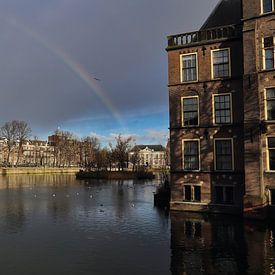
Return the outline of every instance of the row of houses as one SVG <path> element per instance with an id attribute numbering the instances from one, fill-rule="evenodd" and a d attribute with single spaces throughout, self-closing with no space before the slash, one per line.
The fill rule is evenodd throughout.
<path id="1" fill-rule="evenodd" d="M 11 165 L 34 166 L 53 166 L 54 162 L 54 146 L 49 145 L 48 141 L 36 140 L 29 140 L 24 142 L 21 149 L 19 147 L 19 142 L 16 143 L 10 154 L 9 159 L 9 163 L 7 163 L 8 152 L 7 143 L 6 139 L 0 139 L 0 165 Z"/>
<path id="2" fill-rule="evenodd" d="M 9 164 L 7 161 L 9 152 L 8 147 L 7 140 L 3 139 L 0 139 L 0 165 L 25 166 L 85 166 L 91 157 L 86 155 L 92 152 L 87 152 L 82 142 L 72 138 L 66 139 L 67 145 L 63 142 L 61 142 L 65 137 L 57 133 L 48 137 L 48 141 L 38 140 L 28 140 L 23 143 L 21 147 L 19 146 L 19 142 L 15 142 L 9 156 Z M 135 154 L 135 166 L 140 166 L 152 168 L 161 168 L 167 166 L 166 148 L 161 145 L 137 145 L 129 152 L 128 161 L 128 168 L 132 168 L 133 164 L 131 160 Z"/>

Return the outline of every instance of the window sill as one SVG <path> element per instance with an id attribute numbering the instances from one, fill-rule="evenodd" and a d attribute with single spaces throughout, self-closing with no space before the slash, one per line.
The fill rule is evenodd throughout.
<path id="1" fill-rule="evenodd" d="M 270 68 L 272 69 L 265 69 L 259 70 L 259 73 L 261 73 L 274 72 L 275 70 L 275 68 Z"/>
<path id="2" fill-rule="evenodd" d="M 231 76 L 224 76 L 226 77 L 220 77 L 214 78 L 214 77 L 210 79 L 213 81 L 226 80 L 230 80 L 231 78 Z"/>
<path id="3" fill-rule="evenodd" d="M 198 83 L 199 82 L 198 78 L 197 80 L 187 81 L 181 81 L 181 84 L 185 84 L 194 83 Z"/>
<path id="4" fill-rule="evenodd" d="M 233 173 L 236 171 L 234 170 L 215 170 L 212 172 L 223 173 Z"/>
<path id="5" fill-rule="evenodd" d="M 265 16 L 274 14 L 274 10 L 266 12 L 262 12 L 261 11 L 260 16 Z"/>
<path id="6" fill-rule="evenodd" d="M 176 203 L 194 205 L 208 205 L 208 203 L 200 202 L 187 201 L 184 201 L 180 202 L 176 202 Z"/>
<path id="7" fill-rule="evenodd" d="M 237 207 L 239 206 L 233 203 L 229 204 L 230 203 L 225 204 L 227 203 L 212 203 L 211 206 L 216 206 L 225 207 L 223 206 L 228 207 Z"/>
<path id="8" fill-rule="evenodd" d="M 200 128 L 200 125 L 187 125 L 189 126 L 185 125 L 182 125 L 182 128 Z"/>
<path id="9" fill-rule="evenodd" d="M 216 124 L 218 123 L 213 123 L 213 126 L 216 127 L 227 126 L 231 126 L 234 124 L 231 122 L 229 123 L 222 123 Z"/>
<path id="10" fill-rule="evenodd" d="M 264 173 L 269 174 L 275 174 L 275 170 L 265 170 Z"/>

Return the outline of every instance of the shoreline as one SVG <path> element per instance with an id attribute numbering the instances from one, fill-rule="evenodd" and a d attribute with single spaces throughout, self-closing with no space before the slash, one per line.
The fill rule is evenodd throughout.
<path id="1" fill-rule="evenodd" d="M 7 175 L 26 174 L 74 174 L 78 172 L 79 170 L 79 168 L 58 168 L 44 167 L 46 168 L 40 167 L 16 167 L 18 168 L 13 167 L 10 168 L 0 168 L 0 175 Z"/>
<path id="2" fill-rule="evenodd" d="M 76 174 L 76 179 L 112 179 L 119 180 L 138 179 L 142 179 L 147 180 L 145 179 L 151 180 L 155 178 L 155 175 L 151 172 L 147 172 L 141 171 L 143 172 L 125 171 L 78 171 Z"/>

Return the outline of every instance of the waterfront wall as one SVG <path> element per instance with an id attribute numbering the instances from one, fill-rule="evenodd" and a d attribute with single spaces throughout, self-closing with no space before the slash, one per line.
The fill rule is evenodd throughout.
<path id="1" fill-rule="evenodd" d="M 27 167 L 29 168 L 1 168 L 0 170 L 0 174 L 3 175 L 22 174 L 56 174 L 71 173 L 75 173 L 79 171 L 79 168 L 52 168 L 46 167 L 48 168 L 44 168 L 38 167 L 40 168 L 35 167 L 31 168 Z"/>

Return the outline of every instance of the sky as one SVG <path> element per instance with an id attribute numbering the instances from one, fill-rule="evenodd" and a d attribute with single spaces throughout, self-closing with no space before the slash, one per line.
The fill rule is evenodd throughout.
<path id="1" fill-rule="evenodd" d="M 203 23 L 219 0 L 70 0 L 0 0 L 0 87 L 1 91 L 0 110 L 0 124 L 15 119 L 27 121 L 33 130 L 33 134 L 44 139 L 56 129 L 71 131 L 78 136 L 94 135 L 106 142 L 118 134 L 135 136 L 136 143 L 165 144 L 168 134 L 169 121 L 168 106 L 166 35 L 186 32 L 197 30 Z"/>

